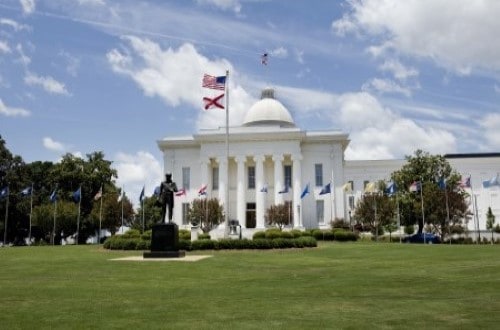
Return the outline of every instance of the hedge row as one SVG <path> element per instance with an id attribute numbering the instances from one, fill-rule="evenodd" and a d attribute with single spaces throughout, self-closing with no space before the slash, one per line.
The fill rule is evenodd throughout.
<path id="1" fill-rule="evenodd" d="M 193 241 L 183 239 L 179 239 L 179 248 L 182 250 L 192 251 L 193 250 L 214 250 L 237 249 L 278 249 L 293 248 L 316 247 L 318 242 L 312 237 L 301 237 L 292 239 L 279 238 L 273 239 L 260 239 L 250 240 L 246 239 L 238 240 L 226 239 L 218 240 L 204 239 Z M 104 244 L 104 248 L 114 250 L 150 250 L 150 241 L 143 240 L 139 238 L 133 238 L 115 235 L 107 239 Z"/>
<path id="2" fill-rule="evenodd" d="M 315 229 L 311 229 L 304 231 L 297 230 L 287 231 L 281 231 L 277 228 L 273 228 L 265 231 L 259 231 L 254 233 L 253 239 L 275 239 L 279 238 L 288 239 L 302 237 L 313 237 L 317 240 L 326 241 L 356 241 L 358 238 L 357 234 L 347 230 L 342 229 L 326 230 Z"/>

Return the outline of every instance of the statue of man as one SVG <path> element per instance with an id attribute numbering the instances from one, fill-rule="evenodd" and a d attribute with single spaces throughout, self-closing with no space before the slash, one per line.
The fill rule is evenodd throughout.
<path id="1" fill-rule="evenodd" d="M 163 223 L 165 220 L 166 211 L 168 205 L 168 222 L 170 223 L 172 219 L 174 203 L 174 193 L 178 191 L 176 183 L 172 181 L 172 174 L 168 173 L 167 172 L 165 181 L 162 182 L 160 186 L 159 202 L 160 202 L 162 208 L 161 215 L 161 222 Z"/>

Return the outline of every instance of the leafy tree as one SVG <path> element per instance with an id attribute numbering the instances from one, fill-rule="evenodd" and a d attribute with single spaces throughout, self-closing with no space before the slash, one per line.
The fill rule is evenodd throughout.
<path id="1" fill-rule="evenodd" d="M 358 201 L 355 209 L 356 211 L 353 218 L 356 222 L 361 223 L 364 230 L 370 230 L 373 234 L 377 236 L 383 232 L 383 227 L 393 221 L 396 214 L 396 203 L 395 199 L 383 194 L 385 183 L 381 181 L 377 183 L 378 192 L 366 193 L 361 200 Z"/>
<path id="2" fill-rule="evenodd" d="M 144 230 L 146 231 L 152 228 L 153 225 L 161 221 L 161 207 L 156 203 L 158 198 L 154 197 L 145 197 L 143 201 L 144 209 Z M 137 213 L 134 221 L 131 226 L 133 229 L 137 229 L 142 231 L 143 206 L 142 205 L 137 209 Z"/>
<path id="3" fill-rule="evenodd" d="M 486 224 L 486 228 L 491 231 L 491 244 L 493 244 L 493 235 L 495 227 L 494 225 L 495 223 L 495 216 L 492 211 L 490 206 L 488 209 L 486 216 L 487 219 Z"/>
<path id="4" fill-rule="evenodd" d="M 269 225 L 276 225 L 281 231 L 284 226 L 289 225 L 293 222 L 293 214 L 290 208 L 291 204 L 288 200 L 287 202 L 280 204 L 275 205 L 271 205 L 266 211 L 265 217 L 266 221 Z"/>
<path id="5" fill-rule="evenodd" d="M 392 173 L 391 178 L 399 188 L 398 197 L 400 201 L 400 205 L 401 223 L 406 226 L 418 224 L 418 233 L 422 233 L 425 224 L 429 225 L 442 236 L 450 231 L 450 227 L 454 226 L 461 223 L 467 218 L 468 212 L 468 205 L 465 192 L 458 185 L 461 176 L 454 170 L 443 156 L 430 154 L 421 150 L 417 150 L 413 156 L 406 156 L 406 164 L 399 170 Z M 415 181 L 421 182 L 422 191 L 417 193 L 408 191 L 408 187 Z M 441 190 L 438 186 L 438 181 L 443 178 L 446 183 L 446 190 Z M 449 221 L 446 208 L 446 197 L 448 199 Z M 424 214 L 422 214 L 422 202 L 424 205 Z"/>
<path id="6" fill-rule="evenodd" d="M 65 201 L 57 201 L 57 204 L 44 204 L 34 207 L 32 219 L 33 225 L 38 227 L 41 232 L 43 239 L 47 242 L 56 244 L 60 244 L 61 239 L 65 239 L 76 234 L 78 210 L 76 203 Z M 55 240 L 53 243 L 52 238 L 54 230 L 54 213 L 55 215 Z"/>
<path id="7" fill-rule="evenodd" d="M 224 221 L 224 213 L 223 206 L 219 204 L 218 198 L 212 198 L 210 199 L 195 199 L 191 204 L 187 216 L 188 220 L 192 223 L 196 223 L 200 225 L 200 227 L 205 234 L 209 232 L 218 225 Z"/>
<path id="8" fill-rule="evenodd" d="M 101 212 L 100 201 L 94 201 L 92 210 L 88 220 L 92 223 L 92 228 L 97 229 L 99 228 L 99 223 L 101 220 L 101 228 L 107 228 L 113 236 L 122 224 L 122 205 L 123 207 L 123 219 L 124 225 L 129 225 L 133 223 L 134 215 L 133 207 L 126 195 L 123 196 L 123 205 L 121 200 L 119 200 L 120 195 L 118 192 L 114 191 L 109 192 L 103 191 L 102 197 L 102 221 L 101 218 Z"/>

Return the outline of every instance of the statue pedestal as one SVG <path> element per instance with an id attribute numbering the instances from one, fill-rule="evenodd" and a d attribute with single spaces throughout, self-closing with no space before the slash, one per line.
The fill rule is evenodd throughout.
<path id="1" fill-rule="evenodd" d="M 151 248 L 151 252 L 144 252 L 143 255 L 144 258 L 177 258 L 185 256 L 185 251 L 179 249 L 179 243 L 178 226 L 174 223 L 163 223 L 161 224 L 157 224 L 152 227 Z"/>

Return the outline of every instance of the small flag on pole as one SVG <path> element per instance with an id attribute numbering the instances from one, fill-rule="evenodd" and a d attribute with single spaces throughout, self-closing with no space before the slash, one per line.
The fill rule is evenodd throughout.
<path id="1" fill-rule="evenodd" d="M 289 188 L 288 185 L 285 185 L 285 188 L 281 191 L 277 192 L 280 194 L 285 194 L 289 192 Z"/>
<path id="2" fill-rule="evenodd" d="M 207 110 L 213 108 L 217 108 L 224 109 L 224 107 L 220 102 L 222 98 L 223 98 L 225 94 L 222 94 L 214 98 L 204 97 L 203 98 L 204 104 L 205 102 L 204 109 Z"/>
<path id="3" fill-rule="evenodd" d="M 22 190 L 20 194 L 22 195 L 20 196 L 30 196 L 32 193 L 32 187 L 30 186 Z"/>
<path id="4" fill-rule="evenodd" d="M 80 187 L 74 192 L 73 193 L 73 201 L 74 199 L 75 203 L 78 203 L 80 201 L 81 197 L 81 187 Z"/>
<path id="5" fill-rule="evenodd" d="M 160 186 L 156 186 L 153 193 L 153 196 L 157 196 L 157 198 L 160 194 L 160 188 L 161 190 Z"/>
<path id="6" fill-rule="evenodd" d="M 460 183 L 459 184 L 461 188 L 471 188 L 471 176 L 468 177 L 464 179 L 463 177 Z"/>
<path id="7" fill-rule="evenodd" d="M 390 196 L 394 195 L 397 191 L 397 188 L 395 183 L 394 182 L 390 182 L 386 187 L 386 189 L 384 191 L 385 194 L 389 196 Z"/>
<path id="8" fill-rule="evenodd" d="M 139 197 L 139 202 L 140 200 L 141 204 L 145 196 L 145 186 L 143 186 L 142 190 Z"/>
<path id="9" fill-rule="evenodd" d="M 184 196 L 182 195 L 186 196 L 186 190 L 187 189 L 184 188 L 180 189 L 177 193 L 176 191 L 175 196 Z"/>
<path id="10" fill-rule="evenodd" d="M 331 192 L 331 183 L 328 183 L 327 185 L 323 187 L 321 191 L 320 190 L 319 195 L 330 194 Z"/>
<path id="11" fill-rule="evenodd" d="M 415 181 L 410 185 L 409 190 L 411 192 L 417 192 L 421 190 L 421 183 L 419 181 Z"/>
<path id="12" fill-rule="evenodd" d="M 268 53 L 265 53 L 261 55 L 261 63 L 262 65 L 266 65 L 268 64 L 268 60 L 269 58 Z"/>
<path id="13" fill-rule="evenodd" d="M 54 203 L 57 199 L 57 187 L 51 194 L 49 198 L 50 200 L 50 201 Z"/>
<path id="14" fill-rule="evenodd" d="M 8 196 L 9 194 L 9 187 L 8 186 L 4 187 L 1 191 L 0 189 L 0 199 L 2 199 Z"/>
<path id="15" fill-rule="evenodd" d="M 440 190 L 445 190 L 447 185 L 446 181 L 442 176 L 438 182 L 438 186 Z"/>
<path id="16" fill-rule="evenodd" d="M 219 76 L 217 77 L 205 74 L 204 75 L 202 82 L 202 87 L 218 90 L 224 90 L 225 88 L 226 76 Z"/>
<path id="17" fill-rule="evenodd" d="M 99 190 L 94 197 L 95 202 L 96 201 L 99 200 L 102 196 L 102 185 Z"/>
<path id="18" fill-rule="evenodd" d="M 261 189 L 260 192 L 262 192 L 267 193 L 268 191 L 268 187 L 266 183 Z"/>
<path id="19" fill-rule="evenodd" d="M 302 199 L 311 192 L 309 190 L 309 185 L 308 183 L 302 192 L 300 198 Z"/>
<path id="20" fill-rule="evenodd" d="M 199 189 L 198 194 L 199 196 L 206 195 L 207 184 L 206 186 L 206 184 L 204 185 Z"/>
<path id="21" fill-rule="evenodd" d="M 497 174 L 489 180 L 487 180 L 483 181 L 483 187 L 486 188 L 492 187 L 494 186 L 498 186 L 500 185 L 499 178 L 499 174 Z"/>
<path id="22" fill-rule="evenodd" d="M 348 193 L 352 192 L 352 186 L 350 182 L 347 183 L 346 183 L 342 186 L 342 190 L 346 192 L 350 192 Z"/>

